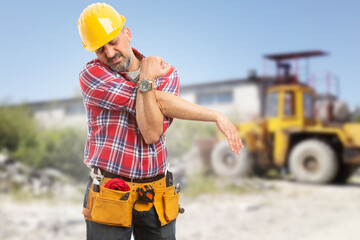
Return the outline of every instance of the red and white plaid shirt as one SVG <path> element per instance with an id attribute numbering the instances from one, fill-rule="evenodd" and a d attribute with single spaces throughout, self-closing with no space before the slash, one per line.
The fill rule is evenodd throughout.
<path id="1" fill-rule="evenodd" d="M 135 103 L 136 103 L 137 88 L 136 84 L 128 80 L 121 74 L 115 72 L 99 61 L 99 59 L 94 59 L 88 63 L 80 73 L 79 78 L 85 107 L 87 112 L 88 124 L 88 135 L 84 153 L 84 161 L 87 166 L 91 168 L 96 166 L 118 175 L 130 178 L 143 178 L 156 176 L 164 172 L 168 165 L 168 155 L 165 140 L 165 132 L 172 122 L 173 118 L 164 117 L 163 134 L 157 142 L 149 145 L 145 143 L 136 121 Z M 179 90 L 179 76 L 177 70 L 172 66 L 169 72 L 165 76 L 155 79 L 155 89 L 161 91 L 166 91 L 178 96 Z M 135 49 L 133 49 L 134 54 L 142 59 L 144 57 Z"/>

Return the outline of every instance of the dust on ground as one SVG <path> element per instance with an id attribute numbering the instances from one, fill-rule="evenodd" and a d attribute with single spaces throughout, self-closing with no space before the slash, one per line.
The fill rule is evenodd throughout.
<path id="1" fill-rule="evenodd" d="M 352 240 L 360 240 L 360 184 L 356 183 L 341 186 L 327 185 L 323 186 L 302 184 L 285 181 L 278 181 L 254 180 L 266 186 L 264 190 L 248 194 L 223 193 L 217 194 L 202 194 L 194 198 L 182 196 L 181 204 L 185 209 L 185 213 L 179 216 L 177 220 L 177 240 L 184 240 L 217 240 L 221 239 L 252 240 L 323 240 L 337 240 L 341 239 Z M 48 239 L 55 240 L 65 239 L 70 240 L 86 239 L 84 219 L 81 214 L 82 206 L 82 195 L 79 191 L 78 196 L 68 199 L 20 201 L 6 195 L 1 195 L 0 216 L 0 240 L 6 240 L 39 239 L 44 240 Z"/>

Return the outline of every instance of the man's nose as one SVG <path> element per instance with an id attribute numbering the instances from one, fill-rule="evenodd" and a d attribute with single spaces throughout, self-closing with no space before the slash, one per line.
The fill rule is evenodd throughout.
<path id="1" fill-rule="evenodd" d="M 111 58 L 115 55 L 115 51 L 113 47 L 114 46 L 108 45 L 110 44 L 105 44 L 104 47 L 104 51 L 106 55 L 107 58 Z"/>

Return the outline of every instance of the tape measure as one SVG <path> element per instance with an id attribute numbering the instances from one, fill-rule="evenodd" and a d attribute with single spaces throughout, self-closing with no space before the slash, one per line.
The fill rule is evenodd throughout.
<path id="1" fill-rule="evenodd" d="M 154 202 L 154 198 L 155 192 L 153 187 L 151 186 L 145 185 L 142 187 L 137 189 L 137 192 L 138 190 L 140 196 L 139 196 L 138 200 L 147 202 L 152 203 Z"/>
<path id="2" fill-rule="evenodd" d="M 154 202 L 154 198 L 155 192 L 153 187 L 151 186 L 145 185 L 142 187 L 137 189 L 137 190 L 139 194 L 139 198 L 134 202 L 133 208 L 133 212 L 135 207 L 135 206 L 138 201 L 142 201 L 152 203 Z"/>

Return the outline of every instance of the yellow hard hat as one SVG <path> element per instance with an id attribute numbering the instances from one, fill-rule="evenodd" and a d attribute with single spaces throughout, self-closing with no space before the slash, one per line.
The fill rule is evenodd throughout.
<path id="1" fill-rule="evenodd" d="M 119 33 L 123 26 L 125 22 L 125 17 L 121 15 L 112 7 L 104 3 L 94 3 L 85 8 L 81 14 L 78 20 L 78 27 L 79 33 L 81 37 L 84 48 L 89 51 L 93 52 L 107 43 L 114 39 Z"/>

